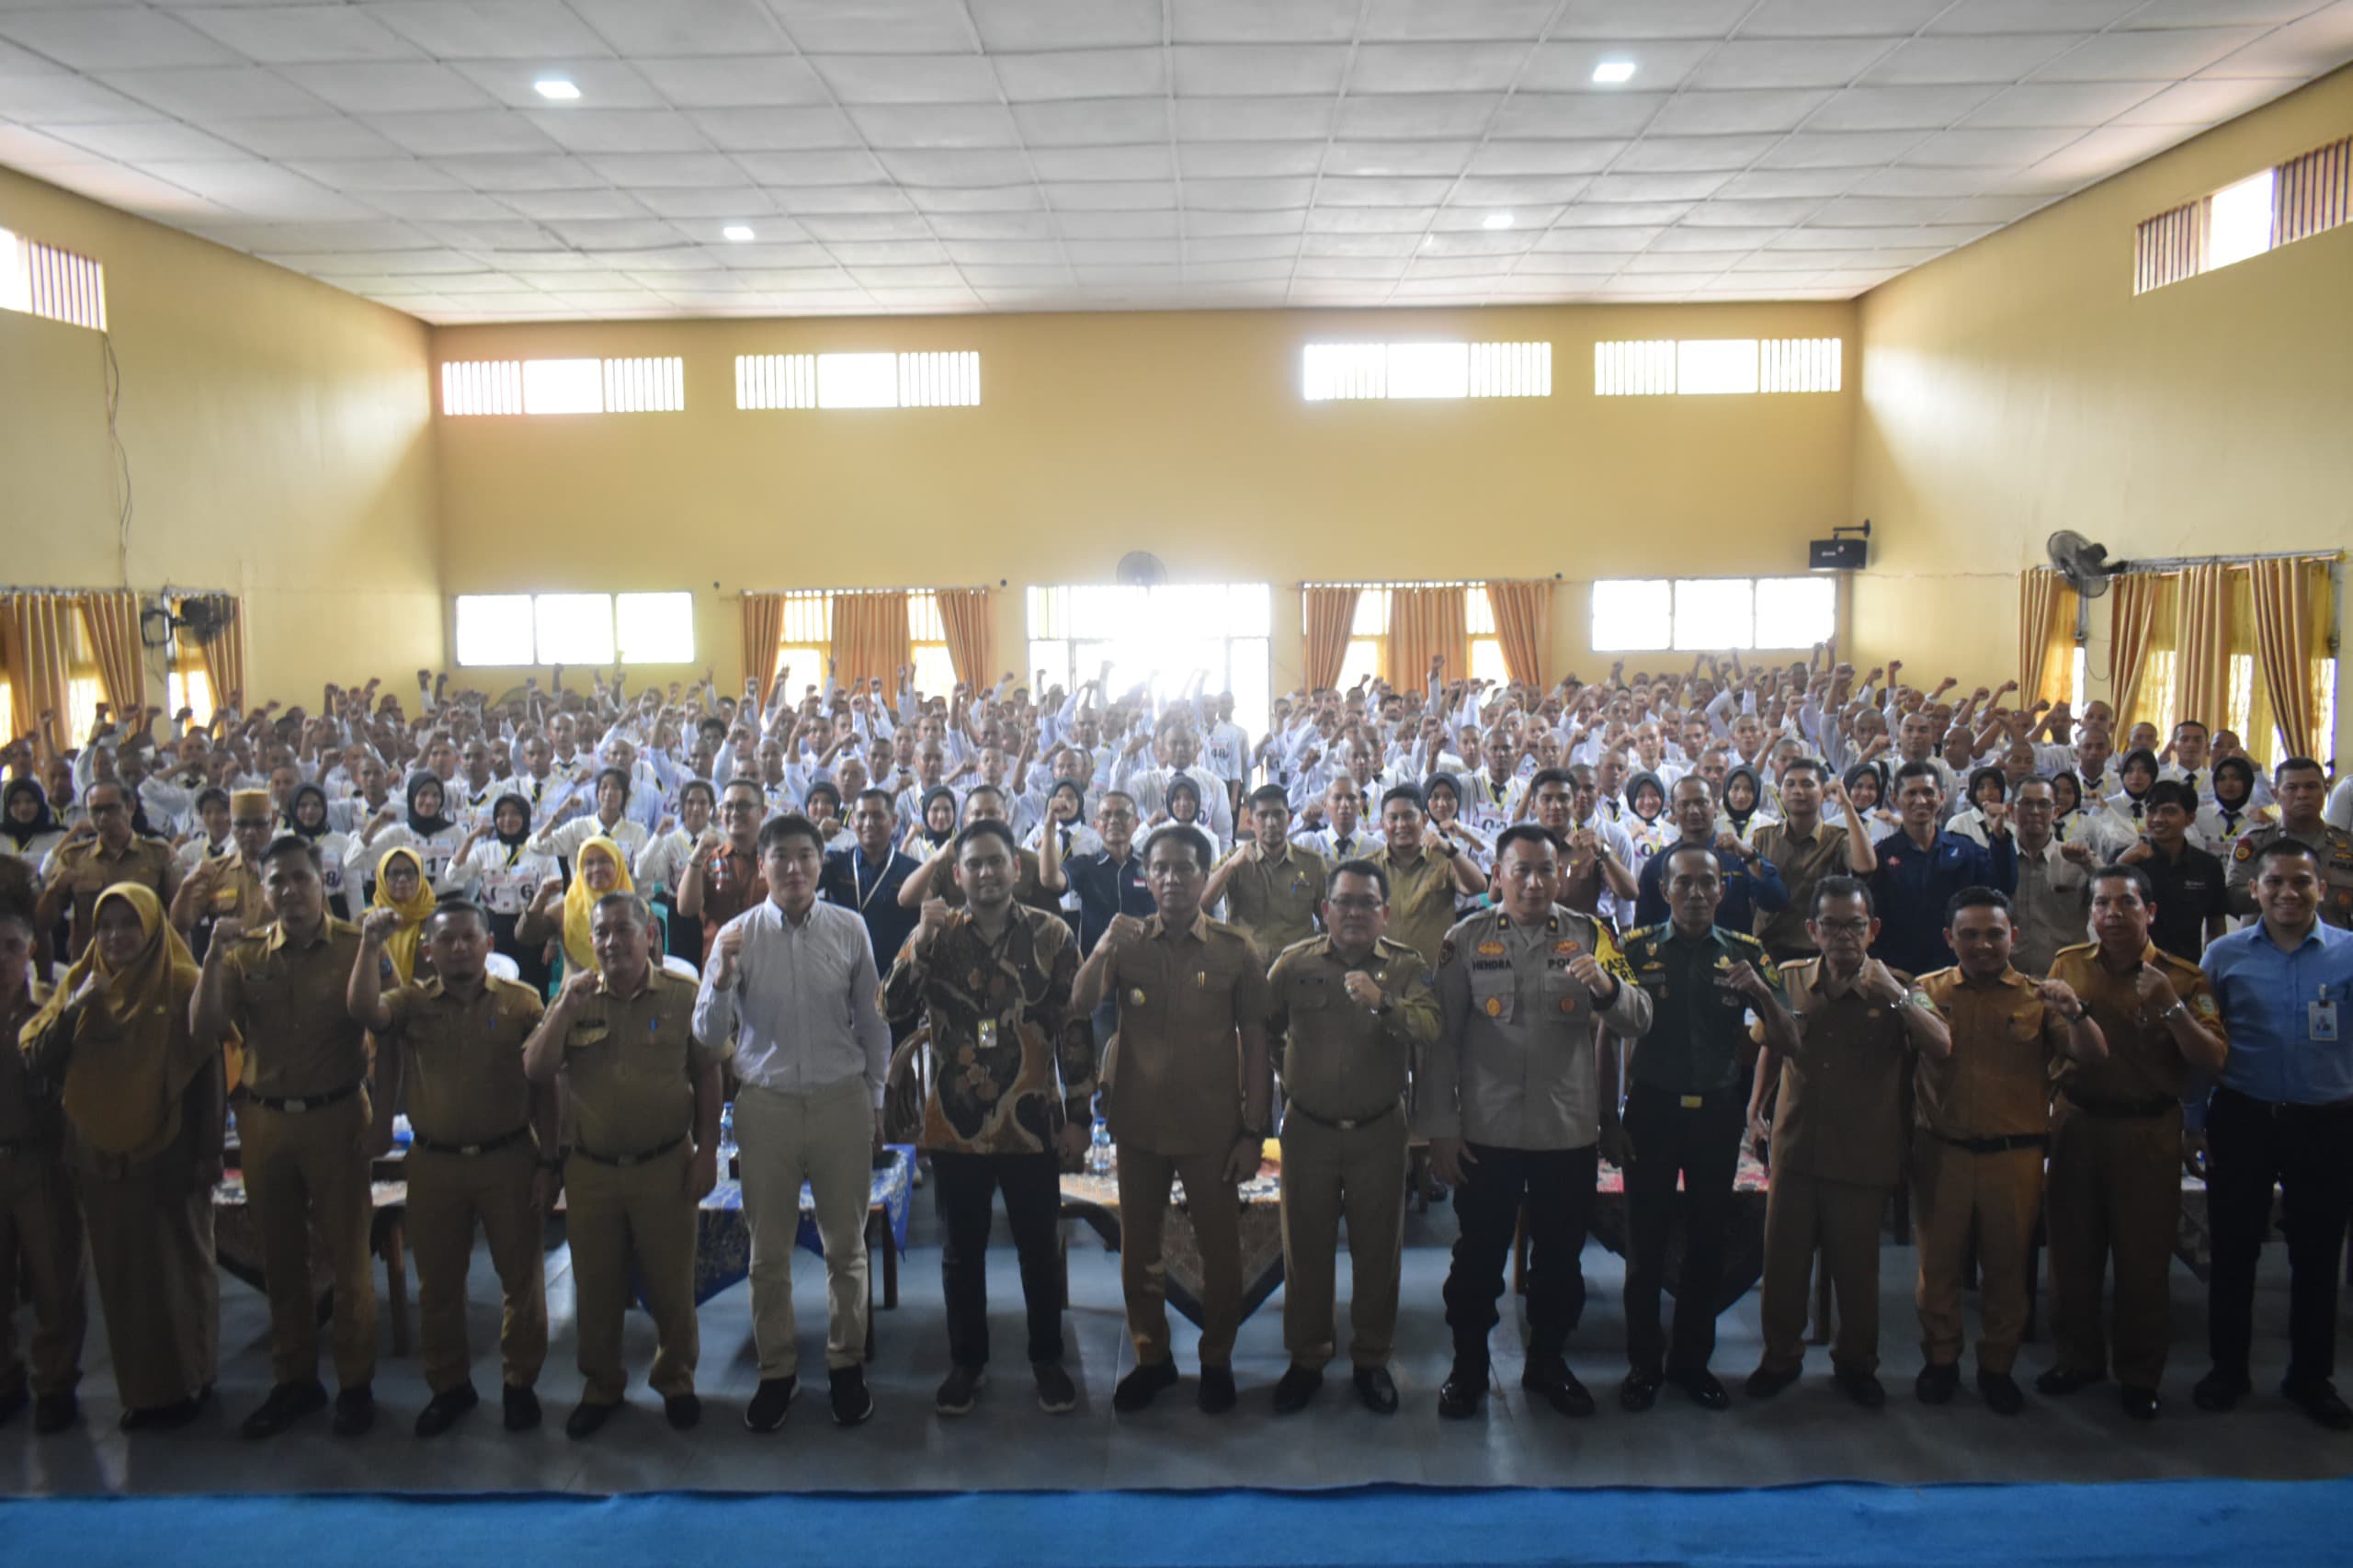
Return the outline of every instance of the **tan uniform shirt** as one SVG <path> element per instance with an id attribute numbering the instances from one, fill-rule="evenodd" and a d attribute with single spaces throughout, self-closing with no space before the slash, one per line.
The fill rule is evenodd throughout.
<path id="1" fill-rule="evenodd" d="M 1750 846 L 1779 870 L 1788 892 L 1788 903 L 1780 911 L 1755 911 L 1755 935 L 1771 955 L 1813 952 L 1815 945 L 1806 928 L 1815 883 L 1824 876 L 1847 873 L 1847 828 L 1818 820 L 1811 838 L 1799 839 L 1786 822 L 1768 823 L 1754 828 Z"/>
<path id="2" fill-rule="evenodd" d="M 1326 936 L 1309 938 L 1282 950 L 1268 977 L 1275 1008 L 1268 1033 L 1280 1042 L 1281 1075 L 1287 1096 L 1293 1104 L 1327 1121 L 1356 1121 L 1396 1107 L 1407 1088 L 1416 1055 L 1438 1040 L 1441 1017 L 1429 975 L 1417 950 L 1382 937 L 1363 962 L 1348 962 Z M 1346 993 L 1345 975 L 1359 969 L 1380 987 L 1390 1010 L 1382 1015 L 1355 1001 Z"/>
<path id="3" fill-rule="evenodd" d="M 1455 921 L 1456 885 L 1451 863 L 1424 846 L 1412 865 L 1393 858 L 1386 844 L 1366 858 L 1381 869 L 1389 879 L 1389 936 L 1417 950 L 1432 971 L 1438 968 L 1441 942 Z"/>
<path id="4" fill-rule="evenodd" d="M 2015 936 L 2011 962 L 2014 968 L 2028 975 L 2048 975 L 2058 950 L 2082 941 L 2086 932 L 2090 900 L 2089 872 L 2063 857 L 2056 837 L 2038 852 L 2017 846 L 2018 884 L 2012 896 Z"/>
<path id="5" fill-rule="evenodd" d="M 670 974 L 656 964 L 637 994 L 620 997 L 604 980 L 573 1023 L 563 1043 L 563 1064 L 579 1148 L 608 1158 L 646 1153 L 684 1138 L 691 1130 L 695 1108 L 693 1076 L 733 1053 L 733 1039 L 712 1048 L 698 1043 L 691 1028 L 698 983 Z"/>
<path id="6" fill-rule="evenodd" d="M 2037 996 L 2031 981 L 2013 969 L 1983 984 L 1966 981 L 1957 965 L 1919 978 L 1917 983 L 1948 1020 L 1952 1040 L 1951 1055 L 1942 1060 L 1923 1056 L 1915 1073 L 1916 1125 L 1941 1138 L 1964 1141 L 2048 1134 L 2051 1063 L 2063 1055 L 2071 1032 L 2069 1023 Z"/>
<path id="7" fill-rule="evenodd" d="M 1244 1130 L 1238 1027 L 1265 1022 L 1272 1008 L 1265 970 L 1245 937 L 1232 926 L 1199 915 L 1189 929 L 1171 931 L 1156 915 L 1146 922 L 1143 939 L 1107 959 L 1106 982 L 1119 1003 L 1119 1041 L 1110 1097 L 1110 1124 L 1117 1141 L 1166 1154 L 1202 1153 L 1232 1146 Z"/>
<path id="8" fill-rule="evenodd" d="M 383 996 L 393 1021 L 380 1040 L 381 1049 L 406 1051 L 402 1086 L 415 1135 L 438 1143 L 462 1146 L 486 1142 L 510 1135 L 530 1119 L 530 1088 L 524 1073 L 522 1049 L 544 1011 L 538 993 L 529 986 L 490 976 L 477 994 L 463 997 L 446 992 L 438 979 L 402 987 Z"/>
<path id="9" fill-rule="evenodd" d="M 2316 850 L 2323 885 L 2319 916 L 2324 923 L 2344 929 L 2353 929 L 2353 833 L 2324 824 L 2317 834 L 2288 835 L 2282 824 L 2269 824 L 2248 830 L 2233 846 L 2227 870 L 2227 900 L 2232 913 L 2249 915 L 2257 912 L 2253 890 L 2254 856 L 2263 846 L 2282 835 L 2296 837 Z"/>
<path id="10" fill-rule="evenodd" d="M 241 851 L 233 850 L 228 854 L 203 861 L 197 875 L 209 875 L 212 882 L 210 895 L 199 914 L 200 918 L 214 920 L 233 916 L 255 926 L 267 919 L 258 874 L 246 863 Z"/>
<path id="11" fill-rule="evenodd" d="M 1224 893 L 1231 923 L 1245 933 L 1264 962 L 1270 966 L 1286 949 L 1317 935 L 1316 912 L 1324 891 L 1329 864 L 1312 848 L 1287 840 L 1283 854 L 1271 861 L 1262 860 L 1254 846 L 1238 851 L 1236 867 L 1225 884 Z"/>
<path id="12" fill-rule="evenodd" d="M 54 852 L 51 885 L 71 890 L 71 956 L 77 956 L 85 949 L 94 933 L 92 921 L 96 902 L 106 887 L 129 881 L 149 887 L 169 907 L 167 880 L 175 859 L 170 845 L 160 839 L 134 837 L 119 852 L 110 851 L 96 837 L 63 845 Z"/>
<path id="13" fill-rule="evenodd" d="M 363 1079 L 369 1070 L 365 1029 L 347 1016 L 345 994 L 362 941 L 357 926 L 329 916 L 308 944 L 297 946 L 277 921 L 242 937 L 229 949 L 225 973 L 228 1012 L 244 1042 L 243 1085 L 251 1094 L 271 1098 L 312 1098 L 339 1091 Z"/>
<path id="14" fill-rule="evenodd" d="M 1910 1003 L 1891 1004 L 1866 994 L 1862 983 L 1879 960 L 1870 959 L 1853 986 L 1836 994 L 1824 983 L 1824 960 L 1818 958 L 1782 965 L 1779 971 L 1800 1032 L 1800 1051 L 1783 1060 L 1771 1143 L 1773 1169 L 1848 1183 L 1891 1187 L 1900 1180 L 1904 1143 L 1904 1069 L 1911 1052 L 1900 1009 Z M 1752 1031 L 1762 1044 L 1762 1023 Z"/>
<path id="15" fill-rule="evenodd" d="M 2086 1004 L 2109 1046 L 2109 1059 L 2097 1062 L 2062 1062 L 2057 1074 L 2060 1088 L 2082 1104 L 2178 1102 L 2190 1089 L 2192 1070 L 2167 1026 L 2137 994 L 2138 963 L 2120 974 L 2100 961 L 2098 945 L 2088 943 L 2063 949 L 2054 960 L 2051 977 L 2066 983 Z M 2215 1035 L 2227 1039 L 2217 999 L 2200 967 L 2154 947 L 2146 945 L 2139 961 L 2158 967 L 2198 1023 Z"/>

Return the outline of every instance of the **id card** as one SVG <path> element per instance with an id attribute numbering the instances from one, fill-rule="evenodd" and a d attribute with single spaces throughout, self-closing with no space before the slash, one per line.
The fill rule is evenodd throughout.
<path id="1" fill-rule="evenodd" d="M 2308 1004 L 2308 1035 L 2310 1040 L 2316 1042 L 2332 1043 L 2338 1040 L 2337 1005 L 2333 1001 L 2314 1001 Z"/>

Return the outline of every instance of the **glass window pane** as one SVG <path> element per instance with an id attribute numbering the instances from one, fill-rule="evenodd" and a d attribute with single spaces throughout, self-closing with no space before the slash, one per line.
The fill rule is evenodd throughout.
<path id="1" fill-rule="evenodd" d="M 1591 645 L 1597 652 L 1664 650 L 1670 645 L 1672 628 L 1672 585 L 1668 580 L 1597 580 L 1592 589 Z"/>
<path id="2" fill-rule="evenodd" d="M 1236 637 L 1231 641 L 1228 676 L 1222 686 L 1213 684 L 1207 694 L 1213 698 L 1222 692 L 1230 692 L 1234 699 L 1233 722 L 1244 731 L 1254 744 L 1266 733 L 1270 708 L 1269 698 L 1270 668 L 1268 639 L 1254 637 Z"/>
<path id="3" fill-rule="evenodd" d="M 787 643 L 780 650 L 779 671 L 784 676 L 784 691 L 788 700 L 796 702 L 818 688 L 830 653 L 830 644 L 821 645 Z M 946 695 L 949 688 L 942 688 L 940 695 Z"/>
<path id="4" fill-rule="evenodd" d="M 1379 639 L 1359 638 L 1351 640 L 1347 646 L 1336 683 L 1337 689 L 1344 692 L 1352 688 L 1360 679 L 1372 680 L 1380 678 L 1383 661 L 1383 642 Z"/>
<path id="5" fill-rule="evenodd" d="M 1392 399 L 1429 398 L 1461 399 L 1469 396 L 1469 345 L 1465 342 L 1435 343 L 1392 343 L 1388 346 L 1388 396 Z"/>
<path id="6" fill-rule="evenodd" d="M 604 408 L 602 362 L 596 358 L 527 360 L 523 368 L 524 412 L 529 415 L 600 414 Z"/>
<path id="7" fill-rule="evenodd" d="M 1351 626 L 1351 635 L 1359 638 L 1380 638 L 1387 633 L 1391 590 L 1384 588 L 1365 588 L 1359 590 Z"/>
<path id="8" fill-rule="evenodd" d="M 911 660 L 915 666 L 915 681 L 917 691 L 926 694 L 952 692 L 956 678 L 949 651 L 943 643 L 925 643 L 912 646 Z M 1056 678 L 1050 665 L 1050 681 Z"/>
<path id="9" fill-rule="evenodd" d="M 457 662 L 462 666 L 527 666 L 537 663 L 534 654 L 535 639 L 532 598 L 528 595 L 460 596 L 457 598 L 455 640 Z"/>
<path id="10" fill-rule="evenodd" d="M 1677 391 L 1681 394 L 1754 393 L 1758 390 L 1758 342 L 1754 339 L 1684 340 L 1677 343 Z"/>
<path id="11" fill-rule="evenodd" d="M 1510 676 L 1499 637 L 1472 637 L 1470 642 L 1471 676 L 1498 685 L 1508 685 Z"/>
<path id="12" fill-rule="evenodd" d="M 690 664 L 695 660 L 694 603 L 691 592 L 619 594 L 616 604 L 620 655 L 624 664 Z"/>
<path id="13" fill-rule="evenodd" d="M 2273 222 L 2274 169 L 2267 168 L 2214 194 L 2211 201 L 2211 215 L 2206 267 L 2222 267 L 2269 249 Z"/>
<path id="14" fill-rule="evenodd" d="M 1029 664 L 1031 670 L 1044 669 L 1048 686 L 1059 683 L 1068 691 L 1074 691 L 1079 682 L 1089 677 L 1076 675 L 1073 667 L 1071 643 L 1064 638 L 1041 638 L 1033 636 L 1029 642 Z M 918 680 L 919 688 L 927 695 L 942 688 Z M 952 688 L 953 676 L 949 678 L 948 687 Z"/>
<path id="15" fill-rule="evenodd" d="M 1836 634 L 1836 578 L 1824 574 L 1820 576 L 1759 579 L 1755 585 L 1755 646 L 1765 649 L 1806 649 Z"/>
<path id="16" fill-rule="evenodd" d="M 615 656 L 612 597 L 602 594 L 551 594 L 537 596 L 534 605 L 537 625 L 537 663 L 600 665 L 612 664 Z"/>
<path id="17" fill-rule="evenodd" d="M 818 400 L 821 409 L 898 407 L 897 357 L 892 353 L 825 354 L 818 356 Z"/>
<path id="18" fill-rule="evenodd" d="M 1675 582 L 1674 647 L 1678 651 L 1746 649 L 1755 645 L 1752 584 L 1747 579 L 1692 579 Z"/>
<path id="19" fill-rule="evenodd" d="M 1466 613 L 1466 631 L 1472 637 L 1495 636 L 1497 631 L 1489 592 L 1485 585 L 1472 584 L 1465 589 Z"/>
<path id="20" fill-rule="evenodd" d="M 1229 601 L 1225 620 L 1228 634 L 1234 636 L 1268 636 L 1271 631 L 1271 585 L 1264 584 L 1238 584 L 1228 587 Z"/>

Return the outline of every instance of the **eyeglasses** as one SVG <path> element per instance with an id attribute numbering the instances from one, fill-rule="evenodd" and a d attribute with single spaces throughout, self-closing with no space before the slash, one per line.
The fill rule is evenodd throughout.
<path id="1" fill-rule="evenodd" d="M 1870 923 L 1867 918 L 1819 919 L 1813 922 L 1818 928 L 1825 932 L 1847 934 L 1856 934 L 1867 931 Z"/>

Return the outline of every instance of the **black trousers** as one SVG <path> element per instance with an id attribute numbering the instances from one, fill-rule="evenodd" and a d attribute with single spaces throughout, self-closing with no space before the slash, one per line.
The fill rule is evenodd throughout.
<path id="1" fill-rule="evenodd" d="M 2269 1224 L 2274 1184 L 2282 1192 L 2282 1226 L 2291 1267 L 2289 1381 L 2325 1381 L 2334 1375 L 2338 1275 L 2353 1199 L 2353 1114 L 2329 1108 L 2271 1104 L 2220 1087 L 2209 1112 L 2210 1349 L 2215 1369 L 2245 1379 L 2248 1374 L 2256 1269 Z"/>
<path id="2" fill-rule="evenodd" d="M 1059 1233 L 1059 1156 L 1055 1153 L 994 1154 L 930 1151 L 946 1225 L 942 1273 L 951 1360 L 956 1366 L 980 1368 L 989 1360 L 985 1255 L 993 1221 L 995 1195 L 1001 1188 L 1017 1251 L 1027 1311 L 1029 1360 L 1033 1364 L 1059 1362 L 1063 1356 Z"/>
<path id="3" fill-rule="evenodd" d="M 1581 1314 L 1586 1295 L 1581 1258 L 1596 1200 L 1597 1147 L 1537 1151 L 1469 1144 L 1462 1183 L 1454 1194 L 1460 1229 L 1443 1293 L 1457 1365 L 1483 1369 L 1488 1363 L 1488 1335 L 1500 1320 L 1497 1307 L 1524 1201 L 1531 1242 L 1528 1288 L 1530 1357 L 1559 1355 Z"/>
<path id="4" fill-rule="evenodd" d="M 1629 1092 L 1622 1122 L 1633 1146 L 1633 1160 L 1625 1174 L 1629 1245 L 1624 1299 L 1630 1365 L 1641 1370 L 1704 1370 L 1713 1353 L 1726 1238 L 1745 1119 L 1745 1090 L 1733 1088 L 1705 1095 L 1698 1107 L 1686 1108 L 1676 1094 L 1638 1083 Z M 1685 1243 L 1670 1345 L 1662 1328 L 1660 1302 L 1669 1236 L 1679 1202 L 1683 1216 Z"/>

